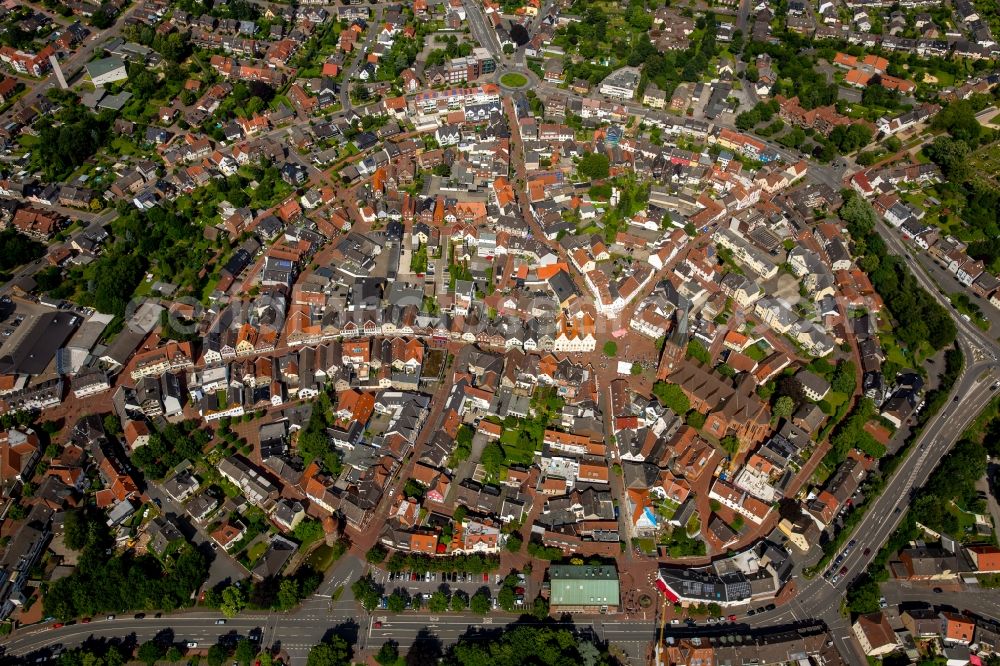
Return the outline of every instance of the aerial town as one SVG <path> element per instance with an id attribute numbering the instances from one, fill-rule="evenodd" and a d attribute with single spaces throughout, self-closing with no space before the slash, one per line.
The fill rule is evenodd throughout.
<path id="1" fill-rule="evenodd" d="M 10 0 L 0 3 L 0 664 L 132 665 L 631 666 L 1000 666 L 1000 41 L 1000 8 L 983 0 Z"/>

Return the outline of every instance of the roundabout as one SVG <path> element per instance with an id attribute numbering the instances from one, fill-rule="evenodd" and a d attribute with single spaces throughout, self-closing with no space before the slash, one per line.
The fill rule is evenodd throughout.
<path id="1" fill-rule="evenodd" d="M 529 83 L 528 77 L 518 72 L 510 71 L 500 76 L 499 83 L 506 88 L 511 89 L 520 89 L 526 87 Z"/>

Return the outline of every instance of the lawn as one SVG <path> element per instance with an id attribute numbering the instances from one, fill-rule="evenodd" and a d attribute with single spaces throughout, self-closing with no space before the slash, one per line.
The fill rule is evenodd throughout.
<path id="1" fill-rule="evenodd" d="M 262 540 L 250 546 L 247 550 L 247 556 L 250 562 L 254 562 L 261 557 L 267 548 L 268 544 L 267 540 Z"/>
<path id="2" fill-rule="evenodd" d="M 528 79 L 522 74 L 514 72 L 508 72 L 502 76 L 500 80 L 501 84 L 509 87 L 518 88 L 527 85 Z"/>
<path id="3" fill-rule="evenodd" d="M 845 394 L 835 391 L 830 391 L 825 398 L 825 400 L 834 410 L 846 401 L 850 397 Z"/>
<path id="4" fill-rule="evenodd" d="M 679 504 L 669 499 L 664 499 L 656 505 L 657 514 L 663 519 L 668 521 L 673 518 L 674 515 L 679 507 Z"/>
<path id="5" fill-rule="evenodd" d="M 315 548 L 306 561 L 315 571 L 323 572 L 327 570 L 333 563 L 336 559 L 336 550 L 327 544 L 323 544 Z"/>
<path id="6" fill-rule="evenodd" d="M 531 465 L 534 460 L 535 450 L 527 446 L 523 443 L 519 441 L 519 431 L 515 429 L 513 430 L 505 430 L 502 434 L 500 440 L 501 445 L 508 463 L 515 463 L 525 465 Z"/>
<path id="7" fill-rule="evenodd" d="M 745 355 L 757 362 L 763 361 L 767 357 L 768 352 L 764 350 L 761 344 L 757 343 L 748 347 L 745 351 Z"/>

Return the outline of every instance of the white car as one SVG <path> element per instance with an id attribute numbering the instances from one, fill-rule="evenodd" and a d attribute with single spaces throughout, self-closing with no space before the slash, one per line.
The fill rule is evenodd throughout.
<path id="1" fill-rule="evenodd" d="M 196 641 L 187 641 L 186 646 L 189 649 L 194 649 L 198 647 L 198 642 Z"/>

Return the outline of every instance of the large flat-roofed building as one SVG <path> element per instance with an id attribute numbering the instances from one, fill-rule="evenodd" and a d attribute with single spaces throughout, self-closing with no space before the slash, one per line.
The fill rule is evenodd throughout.
<path id="1" fill-rule="evenodd" d="M 57 311 L 40 315 L 28 333 L 10 353 L 0 357 L 0 373 L 9 374 L 39 375 L 43 373 L 57 352 L 77 329 L 84 320 L 80 315 L 66 311 Z"/>
<path id="2" fill-rule="evenodd" d="M 604 565 L 597 566 L 583 565 L 553 565 L 549 567 L 550 589 L 550 607 L 554 613 L 563 612 L 611 613 L 618 612 L 620 605 L 620 583 L 615 567 Z"/>
<path id="3" fill-rule="evenodd" d="M 639 69 L 634 67 L 623 67 L 609 74 L 602 82 L 599 91 L 601 94 L 615 99 L 621 101 L 629 100 L 633 98 L 638 87 L 641 76 Z"/>
<path id="4" fill-rule="evenodd" d="M 95 60 L 85 65 L 88 74 L 94 86 L 102 86 L 128 79 L 126 63 L 122 58 L 115 56 L 111 57 Z"/>

